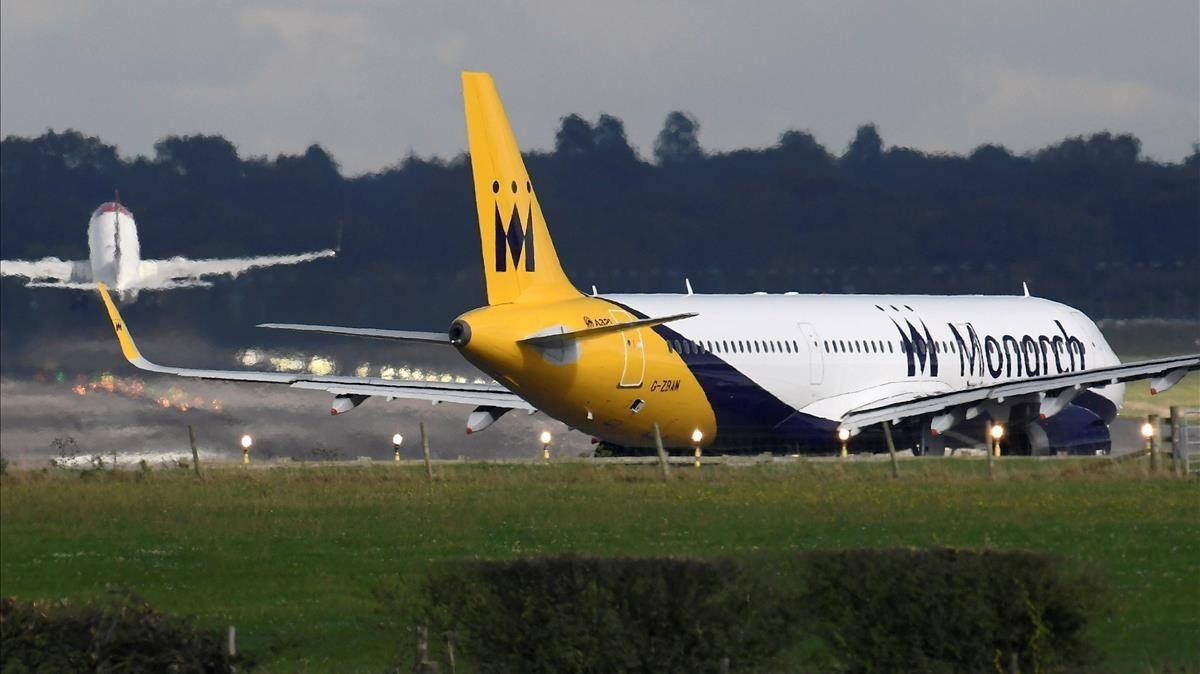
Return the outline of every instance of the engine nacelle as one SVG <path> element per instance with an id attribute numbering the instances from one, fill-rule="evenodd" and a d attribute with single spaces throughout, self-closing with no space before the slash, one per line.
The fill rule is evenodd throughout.
<path id="1" fill-rule="evenodd" d="M 493 406 L 479 406 L 472 411 L 468 418 L 466 431 L 468 435 L 485 429 L 510 410 L 510 408 L 497 407 Z"/>
<path id="2" fill-rule="evenodd" d="M 331 415 L 336 415 L 343 414 L 359 406 L 369 397 L 368 395 L 346 394 L 338 394 L 334 399 L 330 411 Z"/>

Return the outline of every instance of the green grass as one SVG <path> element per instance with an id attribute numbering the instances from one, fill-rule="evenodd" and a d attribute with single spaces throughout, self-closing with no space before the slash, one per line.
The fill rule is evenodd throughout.
<path id="1" fill-rule="evenodd" d="M 241 648 L 266 654 L 272 671 L 382 671 L 397 654 L 402 637 L 372 627 L 370 589 L 384 582 L 411 589 L 433 560 L 562 552 L 649 555 L 785 555 L 802 548 L 942 545 L 1046 550 L 1080 561 L 1102 572 L 1114 590 L 1116 609 L 1110 620 L 1095 626 L 1095 637 L 1119 671 L 1142 671 L 1169 663 L 1197 666 L 1200 641 L 1200 489 L 1195 479 L 1149 478 L 1143 461 L 1114 465 L 1102 460 L 1004 460 L 995 481 L 986 480 L 983 460 L 931 459 L 902 462 L 902 480 L 889 479 L 887 462 L 817 463 L 673 470 L 673 484 L 658 483 L 654 466 L 585 465 L 439 466 L 439 481 L 428 484 L 421 468 L 382 466 L 213 470 L 203 481 L 183 472 L 102 474 L 87 479 L 61 471 L 12 473 L 0 481 L 0 594 L 29 598 L 96 596 L 108 585 L 130 586 L 162 609 L 199 616 L 207 625 L 237 624 Z"/>

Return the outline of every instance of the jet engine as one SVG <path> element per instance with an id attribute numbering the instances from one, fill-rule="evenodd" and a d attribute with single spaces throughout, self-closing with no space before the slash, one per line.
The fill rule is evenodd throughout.
<path id="1" fill-rule="evenodd" d="M 336 415 L 343 414 L 359 406 L 369 397 L 368 395 L 346 394 L 338 394 L 334 399 L 330 411 L 331 415 Z"/>

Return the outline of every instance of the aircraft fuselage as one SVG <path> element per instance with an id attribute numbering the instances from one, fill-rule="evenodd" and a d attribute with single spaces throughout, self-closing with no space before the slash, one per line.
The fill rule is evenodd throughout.
<path id="1" fill-rule="evenodd" d="M 732 450 L 744 447 L 791 447 L 825 452 L 837 444 L 838 419 L 849 411 L 871 403 L 1119 364 L 1118 360 L 1093 322 L 1080 312 L 1059 303 L 1031 297 L 840 295 L 652 295 L 588 296 L 551 304 L 490 306 L 462 315 L 472 337 L 460 350 L 467 359 L 552 416 L 606 442 L 642 448 L 653 444 L 652 423 L 658 423 L 667 446 L 687 446 L 694 431 L 700 430 L 705 448 Z M 1107 425 L 1124 400 L 1122 383 L 1085 392 L 1055 419 L 1030 420 L 1044 427 L 1067 422 Z M 518 343 L 523 338 L 679 313 L 697 313 L 693 318 L 543 348 Z M 863 438 L 873 446 L 883 440 Z"/>

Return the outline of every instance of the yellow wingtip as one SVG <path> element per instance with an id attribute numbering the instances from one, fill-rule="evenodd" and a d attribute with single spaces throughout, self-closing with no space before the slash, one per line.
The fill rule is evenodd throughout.
<path id="1" fill-rule="evenodd" d="M 97 289 L 106 308 L 125 358 L 130 361 L 141 359 L 141 355 L 128 332 L 124 322 L 111 297 L 106 285 L 102 282 L 97 282 Z"/>

